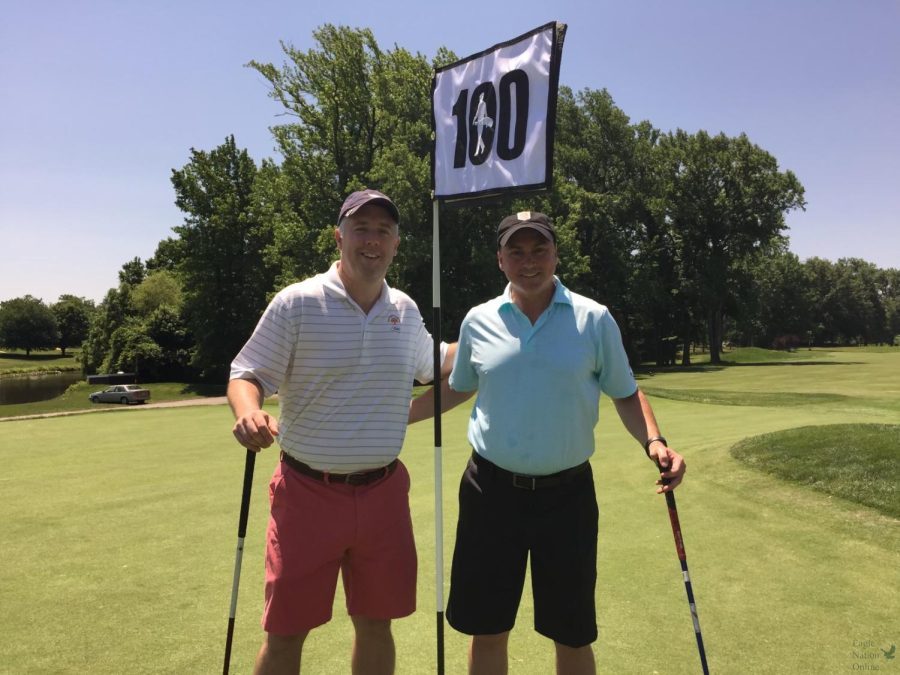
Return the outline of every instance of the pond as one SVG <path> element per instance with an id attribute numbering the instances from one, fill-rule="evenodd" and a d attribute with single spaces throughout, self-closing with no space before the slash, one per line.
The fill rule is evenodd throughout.
<path id="1" fill-rule="evenodd" d="M 56 398 L 66 391 L 70 385 L 83 380 L 83 376 L 79 371 L 49 374 L 4 376 L 0 378 L 0 405 L 35 402 Z"/>

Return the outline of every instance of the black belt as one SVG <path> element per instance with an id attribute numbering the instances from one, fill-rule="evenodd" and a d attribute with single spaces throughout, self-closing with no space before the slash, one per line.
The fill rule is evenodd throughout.
<path id="1" fill-rule="evenodd" d="M 481 467 L 490 468 L 500 479 L 510 481 L 514 487 L 529 490 L 535 490 L 543 488 L 557 487 L 571 482 L 574 478 L 590 469 L 590 463 L 586 462 L 553 474 L 537 476 L 519 474 L 507 470 L 500 467 L 481 456 L 473 450 L 472 456 L 475 463 Z"/>
<path id="2" fill-rule="evenodd" d="M 281 460 L 295 471 L 324 483 L 340 483 L 355 486 L 366 485 L 392 474 L 397 467 L 399 461 L 395 459 L 386 466 L 371 470 L 344 474 L 338 474 L 316 470 L 286 453 L 281 451 Z"/>

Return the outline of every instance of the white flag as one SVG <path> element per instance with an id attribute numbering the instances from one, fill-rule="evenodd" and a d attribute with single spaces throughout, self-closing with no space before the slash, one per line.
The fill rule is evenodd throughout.
<path id="1" fill-rule="evenodd" d="M 435 198 L 447 200 L 474 199 L 512 190 L 531 190 L 549 188 L 552 177 L 552 154 L 560 57 L 566 25 L 552 22 L 519 37 L 437 70 L 433 79 L 432 118 L 435 139 L 432 156 L 432 180 Z"/>

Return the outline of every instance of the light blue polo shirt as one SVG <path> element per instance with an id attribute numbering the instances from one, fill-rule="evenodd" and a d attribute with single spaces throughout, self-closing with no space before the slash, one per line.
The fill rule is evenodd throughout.
<path id="1" fill-rule="evenodd" d="M 557 278 L 553 300 L 534 325 L 511 300 L 509 285 L 501 296 L 471 309 L 462 323 L 457 354 L 449 383 L 455 391 L 479 390 L 468 427 L 468 441 L 481 456 L 510 471 L 531 475 L 547 475 L 584 463 L 594 452 L 594 428 L 598 420 L 601 391 L 614 398 L 625 398 L 635 393 L 638 387 L 630 368 L 617 324 L 606 307 L 586 297 L 570 292 Z"/>

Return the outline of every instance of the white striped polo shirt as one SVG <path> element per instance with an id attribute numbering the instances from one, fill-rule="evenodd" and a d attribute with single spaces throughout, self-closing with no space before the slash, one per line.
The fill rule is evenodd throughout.
<path id="1" fill-rule="evenodd" d="M 345 473 L 382 467 L 397 457 L 404 441 L 413 381 L 428 382 L 433 380 L 433 342 L 415 303 L 405 294 L 384 284 L 381 296 L 367 315 L 347 294 L 334 263 L 328 272 L 286 287 L 273 298 L 252 335 L 231 364 L 231 379 L 254 379 L 260 383 L 266 396 L 280 393 L 279 443 L 285 452 L 318 470 Z M 441 343 L 441 359 L 446 358 L 446 345 Z"/>

